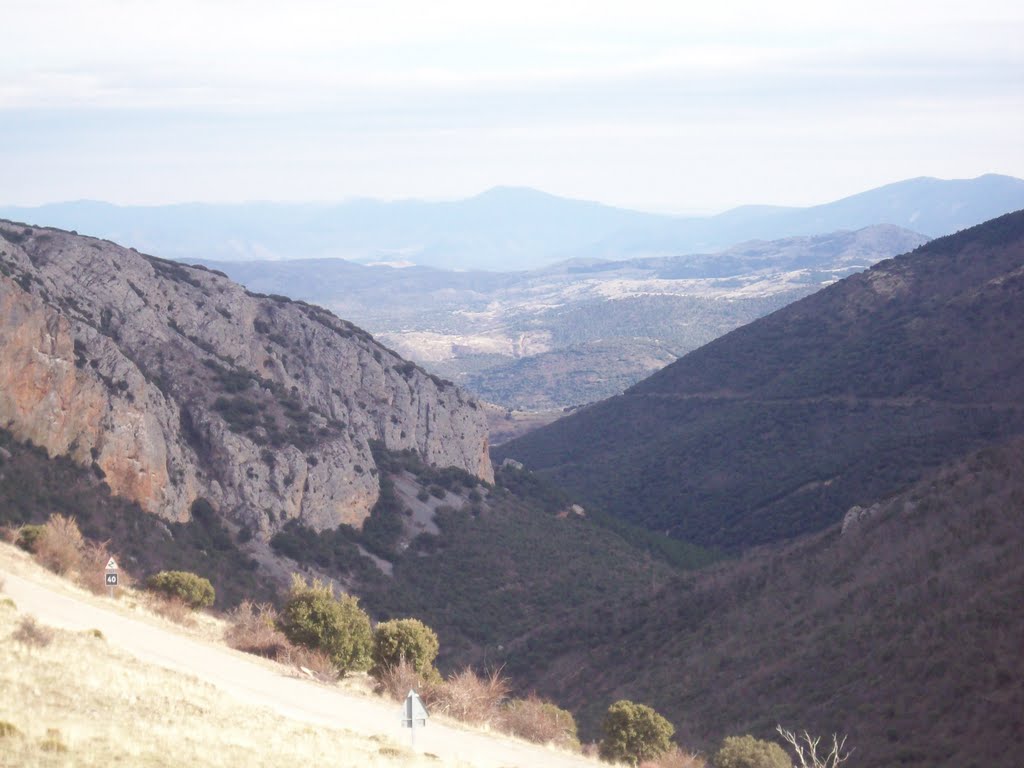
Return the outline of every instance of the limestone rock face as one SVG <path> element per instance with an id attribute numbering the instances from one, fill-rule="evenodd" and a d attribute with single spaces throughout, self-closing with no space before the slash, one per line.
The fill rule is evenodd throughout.
<path id="1" fill-rule="evenodd" d="M 21 439 L 30 439 L 53 455 L 67 455 L 102 475 L 113 491 L 172 521 L 187 521 L 192 501 L 203 496 L 234 521 L 267 535 L 295 517 L 315 529 L 362 524 L 380 493 L 370 441 L 379 441 L 389 449 L 416 449 L 430 464 L 459 467 L 483 479 L 492 480 L 483 409 L 452 385 L 428 374 L 377 343 L 363 331 L 320 308 L 280 297 L 252 295 L 219 273 L 145 256 L 105 241 L 0 221 L 0 422 Z"/>

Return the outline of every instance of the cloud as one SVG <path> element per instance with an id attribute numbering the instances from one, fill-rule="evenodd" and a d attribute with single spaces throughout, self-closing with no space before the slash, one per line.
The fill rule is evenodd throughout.
<path id="1" fill-rule="evenodd" d="M 0 202 L 88 196 L 122 200 L 282 198 L 329 199 L 353 195 L 459 196 L 499 183 L 524 184 L 610 202 L 708 208 L 743 202 L 798 202 L 912 175 L 970 175 L 992 170 L 1024 175 L 1024 46 L 1024 12 L 1016 2 L 773 2 L 680 3 L 525 0 L 516 3 L 179 0 L 6 0 L 4 18 L 10 32 L 0 50 L 0 160 L 10 172 L 0 184 Z"/>

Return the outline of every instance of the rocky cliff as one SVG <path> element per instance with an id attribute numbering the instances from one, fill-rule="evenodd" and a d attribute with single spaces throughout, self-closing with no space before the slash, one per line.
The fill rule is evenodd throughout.
<path id="1" fill-rule="evenodd" d="M 204 496 L 235 522 L 268 534 L 294 517 L 319 530 L 345 523 L 360 526 L 380 494 L 370 441 L 379 440 L 392 450 L 415 449 L 431 464 L 460 467 L 486 480 L 492 480 L 483 410 L 454 386 L 428 374 L 374 341 L 366 332 L 318 307 L 282 297 L 252 294 L 220 273 L 146 256 L 111 243 L 70 233 L 0 221 L 0 421 L 17 436 L 91 467 L 118 494 L 169 520 L 186 521 L 193 500 Z"/>

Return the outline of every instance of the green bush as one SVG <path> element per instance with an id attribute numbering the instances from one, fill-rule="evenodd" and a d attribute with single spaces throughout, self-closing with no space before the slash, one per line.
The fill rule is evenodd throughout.
<path id="1" fill-rule="evenodd" d="M 609 707 L 601 726 L 603 737 L 599 747 L 599 755 L 607 761 L 622 761 L 634 766 L 642 761 L 655 759 L 669 750 L 674 728 L 667 720 L 650 707 L 625 700 L 620 700 Z"/>
<path id="2" fill-rule="evenodd" d="M 302 576 L 295 574 L 288 598 L 279 619 L 279 627 L 290 641 L 308 648 L 326 653 L 341 675 L 350 671 L 363 670 L 369 668 L 372 635 L 369 617 L 358 605 L 358 598 L 342 593 L 335 599 L 332 586 L 315 579 L 308 585 Z"/>
<path id="3" fill-rule="evenodd" d="M 790 768 L 791 762 L 785 751 L 777 743 L 757 739 L 750 735 L 727 737 L 713 759 L 714 768 Z"/>
<path id="4" fill-rule="evenodd" d="M 17 538 L 15 542 L 18 547 L 28 552 L 35 553 L 37 545 L 45 529 L 45 525 L 34 525 L 28 524 L 22 526 L 18 531 Z"/>
<path id="5" fill-rule="evenodd" d="M 162 571 L 150 577 L 146 582 L 148 589 L 172 598 L 178 598 L 191 608 L 196 609 L 212 606 L 215 600 L 215 590 L 209 580 L 190 572 L 182 571 Z"/>
<path id="6" fill-rule="evenodd" d="M 384 671 L 397 665 L 403 660 L 412 665 L 415 671 L 423 676 L 429 674 L 439 650 L 439 643 L 436 633 L 429 627 L 417 619 L 400 619 L 379 623 L 374 631 L 372 657 L 373 665 L 371 672 L 376 678 Z"/>

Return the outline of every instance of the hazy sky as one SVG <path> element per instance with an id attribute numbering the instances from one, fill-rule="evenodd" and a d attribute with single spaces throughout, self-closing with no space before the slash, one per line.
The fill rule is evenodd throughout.
<path id="1" fill-rule="evenodd" d="M 1024 177 L 1024 4 L 1020 0 L 748 2 L 650 2 L 472 1 L 352 2 L 305 0 L 3 0 L 3 42 L 0 46 L 0 204 L 28 204 L 85 198 L 131 203 L 469 196 L 494 185 L 519 185 L 620 205 L 668 211 L 712 211 L 744 203 L 815 204 L 910 176 L 964 178 L 994 172 Z"/>

